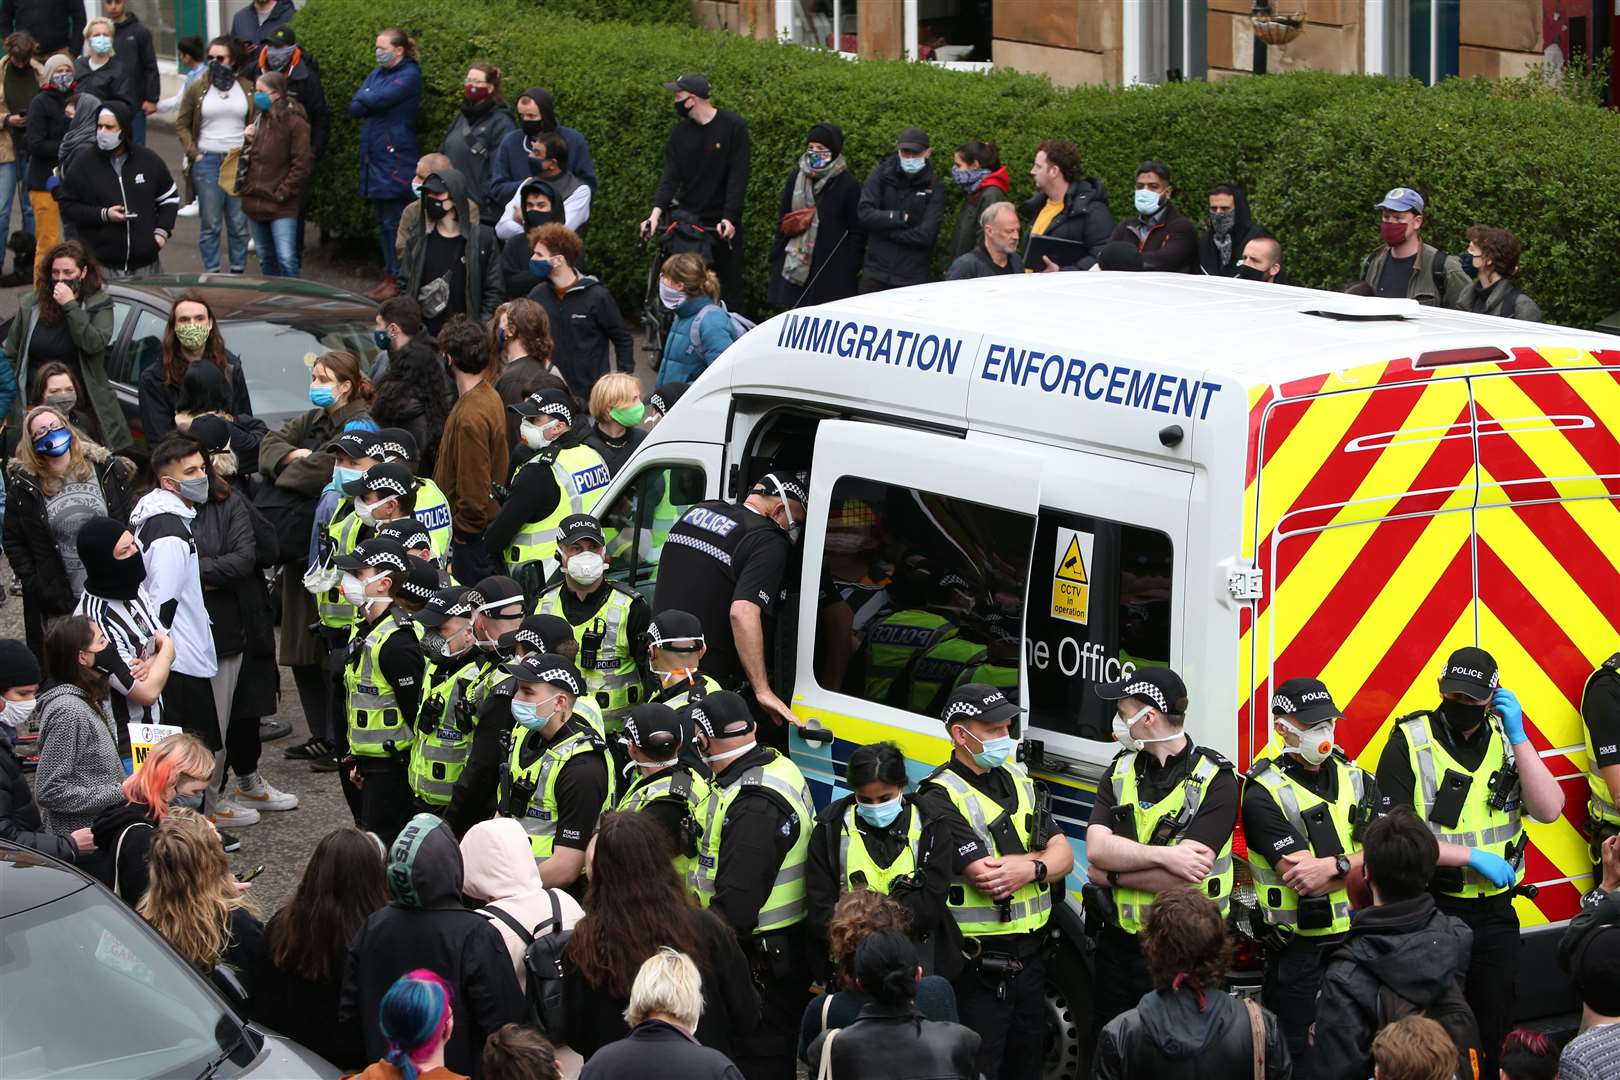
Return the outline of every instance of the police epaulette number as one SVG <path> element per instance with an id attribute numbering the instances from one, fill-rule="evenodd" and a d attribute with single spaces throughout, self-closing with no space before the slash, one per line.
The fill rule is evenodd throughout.
<path id="1" fill-rule="evenodd" d="M 1254 780 L 1274 768 L 1276 764 L 1273 758 L 1268 757 L 1255 760 L 1244 774 L 1247 779 Z"/>
<path id="2" fill-rule="evenodd" d="M 1616 652 L 1601 663 L 1601 667 L 1612 672 L 1620 673 L 1620 652 Z"/>
<path id="3" fill-rule="evenodd" d="M 495 696 L 512 697 L 515 693 L 517 682 L 516 677 L 508 677 L 491 688 L 490 693 Z"/>

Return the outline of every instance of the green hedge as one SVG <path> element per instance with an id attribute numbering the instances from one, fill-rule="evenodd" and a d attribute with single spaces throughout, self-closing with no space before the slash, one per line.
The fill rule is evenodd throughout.
<path id="1" fill-rule="evenodd" d="M 648 263 L 633 231 L 651 202 L 672 117 L 662 82 L 685 70 L 709 74 L 717 103 L 746 117 L 754 144 L 746 221 L 751 295 L 762 302 L 777 199 L 810 125 L 830 119 L 844 127 L 850 168 L 863 176 L 892 146 L 900 127 L 919 123 L 931 132 L 938 164 L 948 168 L 951 147 L 972 136 L 999 141 L 1019 199 L 1032 193 L 1026 170 L 1037 142 L 1051 134 L 1072 138 L 1111 194 L 1116 217 L 1127 210 L 1133 168 L 1145 156 L 1170 163 L 1182 206 L 1201 224 L 1201 193 L 1212 183 L 1232 179 L 1249 186 L 1256 219 L 1277 232 L 1296 282 L 1336 289 L 1378 242 L 1373 202 L 1397 183 L 1419 187 L 1433 202 L 1428 232 L 1450 252 L 1465 249 L 1464 230 L 1476 220 L 1506 225 L 1526 242 L 1523 284 L 1553 321 L 1588 326 L 1617 306 L 1616 275 L 1620 268 L 1620 115 L 1552 96 L 1510 98 L 1484 82 L 1454 82 L 1432 89 L 1387 79 L 1307 73 L 1146 88 L 1057 90 L 1042 78 L 1008 72 L 974 75 L 897 62 L 847 62 L 830 54 L 680 26 L 583 22 L 538 10 L 533 0 L 495 0 L 426 6 L 389 0 L 312 0 L 297 17 L 298 32 L 319 58 L 336 119 L 332 148 L 317 170 L 317 213 L 323 227 L 340 235 L 371 237 L 373 217 L 358 195 L 357 124 L 345 115 L 347 99 L 369 70 L 374 29 L 397 21 L 421 41 L 427 92 L 419 124 L 424 149 L 434 147 L 453 116 L 467 62 L 486 57 L 512 73 L 515 86 L 541 82 L 555 90 L 560 119 L 588 136 L 601 181 L 592 217 L 591 260 L 626 305 L 638 304 Z M 607 10 L 657 8 L 662 0 L 608 0 Z"/>

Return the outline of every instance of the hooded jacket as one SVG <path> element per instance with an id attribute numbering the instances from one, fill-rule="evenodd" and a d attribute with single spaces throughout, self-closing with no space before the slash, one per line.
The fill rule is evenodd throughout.
<path id="1" fill-rule="evenodd" d="M 1109 238 L 1110 241 L 1121 241 L 1134 244 L 1142 254 L 1143 272 L 1198 273 L 1198 235 L 1193 225 L 1172 202 L 1164 202 L 1153 218 L 1145 219 L 1135 214 L 1120 221 Z"/>
<path id="2" fill-rule="evenodd" d="M 99 112 L 103 105 L 102 99 L 92 91 L 80 88 L 75 91 L 78 95 L 75 114 L 68 123 L 68 129 L 62 136 L 58 147 L 57 176 L 65 180 L 73 165 L 80 157 L 97 151 L 96 130 Z"/>
<path id="3" fill-rule="evenodd" d="M 1435 1002 L 1464 979 L 1469 963 L 1473 932 L 1459 919 L 1440 912 L 1430 894 L 1412 899 L 1355 912 L 1347 940 L 1329 959 L 1318 1000 L 1313 1066 L 1318 1080 L 1363 1080 L 1372 1073 L 1371 1045 L 1378 1026 L 1378 996 L 1382 985 L 1421 1008 Z"/>
<path id="4" fill-rule="evenodd" d="M 453 168 L 430 174 L 443 183 L 449 193 L 460 225 L 465 254 L 465 306 L 462 313 L 478 322 L 490 319 L 503 299 L 499 256 L 493 230 L 486 224 L 476 223 L 469 213 L 470 198 L 466 179 Z M 419 299 L 427 252 L 427 233 L 433 224 L 424 211 L 418 220 L 416 229 L 405 237 L 402 266 L 407 278 L 404 295 Z"/>
<path id="5" fill-rule="evenodd" d="M 1253 222 L 1246 191 L 1242 186 L 1233 186 L 1234 208 L 1234 223 L 1230 233 L 1231 245 L 1229 253 L 1223 257 L 1212 231 L 1199 233 L 1199 266 L 1205 275 L 1233 277 L 1241 263 L 1244 247 L 1252 238 L 1270 236 L 1268 231 Z"/>
<path id="6" fill-rule="evenodd" d="M 1222 991 L 1206 991 L 1201 998 L 1191 989 L 1169 991 L 1152 991 L 1142 997 L 1137 1007 L 1111 1020 L 1100 1034 L 1094 1064 L 1096 1080 L 1125 1080 L 1132 1077 L 1152 1077 L 1156 1080 L 1199 1080 L 1206 1077 L 1249 1077 L 1253 1074 L 1251 1021 L 1242 1000 Z M 1276 1016 L 1264 1010 L 1266 1080 L 1285 1080 L 1293 1074 L 1291 1059 Z"/>
<path id="7" fill-rule="evenodd" d="M 462 906 L 463 860 L 452 830 L 436 816 L 419 813 L 405 826 L 391 848 L 387 872 L 391 902 L 369 918 L 350 945 L 339 1009 L 339 1023 L 362 1025 L 367 1060 L 379 1060 L 387 1050 L 378 1022 L 380 1000 L 398 977 L 419 967 L 435 971 L 449 983 L 453 997 L 453 1032 L 444 1052 L 446 1068 L 475 1078 L 480 1075 L 482 1048 L 487 1036 L 506 1023 L 524 1023 L 529 1011 L 502 937 L 488 919 Z"/>
<path id="8" fill-rule="evenodd" d="M 554 98 L 550 91 L 542 87 L 531 87 L 520 94 L 539 105 L 542 132 L 555 131 L 563 137 L 567 146 L 570 171 L 594 191 L 598 185 L 598 179 L 587 141 L 580 131 L 557 123 Z M 491 174 L 491 196 L 504 204 L 522 180 L 535 176 L 536 160 L 528 154 L 527 134 L 520 128 L 505 136 L 497 148 Z"/>
<path id="9" fill-rule="evenodd" d="M 2 544 L 18 581 L 23 583 L 26 604 L 44 619 L 71 614 L 78 599 L 72 589 L 65 563 L 50 528 L 45 495 L 38 476 L 19 458 L 13 457 L 7 464 L 7 492 Z M 85 439 L 84 450 L 102 494 L 107 516 L 126 521 L 130 512 L 130 489 L 136 473 L 132 462 L 113 456 L 107 449 Z"/>
<path id="10" fill-rule="evenodd" d="M 99 814 L 91 826 L 93 839 L 96 845 L 96 872 L 99 879 L 133 910 L 137 906 L 149 883 L 149 851 L 159 823 L 145 804 L 131 802 L 126 799 Z"/>
<path id="11" fill-rule="evenodd" d="M 1477 279 L 1471 279 L 1459 292 L 1453 305 L 1458 310 L 1476 312 L 1499 317 L 1541 323 L 1543 316 L 1538 304 L 1519 289 L 1515 280 L 1503 278 L 1488 288 L 1481 287 Z"/>
<path id="12" fill-rule="evenodd" d="M 128 523 L 140 547 L 147 574 L 141 592 L 175 640 L 174 672 L 201 678 L 212 678 L 218 671 L 217 656 L 202 587 L 197 546 L 192 530 L 197 511 L 167 489 L 154 488 L 136 504 Z"/>
<path id="13" fill-rule="evenodd" d="M 930 163 L 915 173 L 905 173 L 900 167 L 898 153 L 886 156 L 866 179 L 858 204 L 858 225 L 867 235 L 864 283 L 895 287 L 924 283 L 931 278 L 933 249 L 943 221 L 946 192 L 945 185 L 940 183 Z"/>
<path id="14" fill-rule="evenodd" d="M 1063 207 L 1051 221 L 1042 235 L 1085 244 L 1086 254 L 1075 262 L 1063 265 L 1061 270 L 1088 270 L 1095 265 L 1099 251 L 1117 233 L 1105 189 L 1099 180 L 1086 176 L 1070 183 L 1063 199 Z M 1020 205 L 1020 216 L 1032 222 L 1046 203 L 1046 196 L 1038 191 L 1035 196 Z"/>
<path id="15" fill-rule="evenodd" d="M 255 221 L 270 221 L 297 216 L 314 169 L 315 157 L 312 148 L 312 127 L 303 105 L 289 96 L 258 116 L 254 137 L 248 142 L 243 172 L 239 178 L 238 191 L 244 212 Z"/>
<path id="16" fill-rule="evenodd" d="M 549 219 L 560 221 L 583 238 L 587 231 L 593 196 L 593 190 L 569 169 L 551 177 L 532 177 L 521 182 L 510 198 L 496 211 L 492 211 L 485 219 L 494 223 L 497 239 L 504 243 L 523 236 L 525 245 L 527 228 L 514 217 L 520 206 L 520 193 L 538 185 L 545 185 L 556 216 Z"/>
<path id="17" fill-rule="evenodd" d="M 509 299 L 525 297 L 541 282 L 529 269 L 532 252 L 526 229 L 517 227 L 515 222 L 510 223 L 514 230 L 506 238 L 501 236 L 503 221 L 496 224 L 497 239 L 501 240 L 501 264 L 504 295 Z M 565 212 L 555 187 L 549 181 L 531 178 L 521 182 L 504 212 L 509 216 L 513 207 L 521 206 L 521 194 L 533 190 L 546 194 L 554 209 L 546 213 L 546 223 L 565 221 Z"/>
<path id="18" fill-rule="evenodd" d="M 264 46 L 252 54 L 242 74 L 254 79 L 267 70 L 278 71 L 288 78 L 288 97 L 302 105 L 310 126 L 310 147 L 315 159 L 319 160 L 324 152 L 330 135 L 331 111 L 325 95 L 315 58 L 302 45 L 296 46 L 284 69 L 268 66 L 268 57 Z"/>
<path id="19" fill-rule="evenodd" d="M 1010 181 L 1006 168 L 1001 166 L 982 179 L 971 193 L 966 194 L 959 209 L 948 254 L 952 261 L 971 250 L 982 237 L 979 221 L 980 216 L 987 208 L 996 203 L 1010 201 L 1009 191 Z"/>
<path id="20" fill-rule="evenodd" d="M 491 190 L 493 157 L 506 136 L 518 129 L 511 111 L 506 105 L 486 99 L 486 107 L 470 116 L 465 107 L 458 109 L 439 147 L 439 151 L 449 157 L 453 166 L 466 180 L 471 197 L 479 204 L 487 220 L 493 220 L 500 207 Z"/>
<path id="21" fill-rule="evenodd" d="M 63 310 L 68 329 L 78 352 L 81 379 L 88 401 L 79 401 L 77 409 L 89 408 L 93 412 L 101 441 L 115 454 L 133 447 L 133 440 L 117 394 L 107 376 L 106 357 L 114 335 L 114 313 L 111 295 L 103 290 L 66 305 Z M 6 335 L 4 349 L 19 387 L 26 385 L 32 372 L 28 354 L 29 340 L 38 318 L 38 297 L 33 289 L 21 293 L 17 313 Z M 18 394 L 10 412 L 12 429 L 20 432 L 25 414 L 24 395 Z"/>
<path id="22" fill-rule="evenodd" d="M 275 30 L 291 21 L 297 10 L 293 0 L 276 0 L 266 18 L 261 22 L 254 4 L 250 1 L 232 17 L 231 35 L 251 46 L 258 46 Z"/>
<path id="23" fill-rule="evenodd" d="M 570 931 L 584 914 L 575 898 L 560 889 L 547 890 L 543 885 L 527 834 L 516 818 L 499 817 L 480 822 L 469 829 L 460 844 L 465 874 L 463 890 L 467 897 L 484 902 L 485 909 L 499 908 L 532 932 L 549 919 L 555 897 L 563 930 Z M 520 987 L 526 986 L 525 942 L 497 916 L 485 915 L 503 938 Z"/>
<path id="24" fill-rule="evenodd" d="M 58 192 L 63 217 L 76 225 L 80 237 L 104 266 L 127 273 L 156 263 L 161 252 L 155 237 L 159 231 L 167 238 L 172 236 L 179 207 L 178 190 L 167 167 L 157 152 L 129 140 L 130 112 L 117 101 L 102 104 L 119 118 L 125 141 L 117 152 L 123 159 L 117 166 L 113 155 L 99 149 L 74 159 Z M 108 219 L 108 208 L 123 205 L 127 218 L 121 222 Z"/>
<path id="25" fill-rule="evenodd" d="M 123 19 L 115 24 L 114 45 L 115 60 L 120 58 L 125 66 L 127 82 L 125 92 L 119 96 L 133 108 L 139 108 L 143 102 L 157 103 L 162 98 L 161 85 L 152 33 L 133 12 L 127 10 Z"/>
<path id="26" fill-rule="evenodd" d="M 92 825 L 102 811 L 124 803 L 121 787 L 124 776 L 114 724 L 105 699 L 95 703 L 74 684 L 58 683 L 38 695 L 35 716 L 40 728 L 38 765 L 35 775 L 36 798 L 46 830 L 64 835 Z"/>
<path id="27" fill-rule="evenodd" d="M 610 292 L 595 276 L 579 275 L 560 298 L 548 280 L 538 284 L 528 295 L 546 310 L 554 343 L 553 362 L 567 380 L 570 390 L 579 401 L 587 401 L 596 379 L 614 369 L 634 373 L 634 341 Z M 610 367 L 608 353 L 611 344 L 615 363 Z"/>
<path id="28" fill-rule="evenodd" d="M 71 125 L 66 113 L 66 95 L 53 87 L 44 87 L 29 104 L 24 139 L 29 161 L 25 179 L 28 191 L 42 192 L 47 190 L 46 184 L 57 164 L 61 141 Z"/>
<path id="29" fill-rule="evenodd" d="M 360 194 L 369 200 L 411 199 L 411 183 L 420 154 L 415 129 L 423 91 L 421 70 L 415 61 L 407 57 L 391 68 L 374 67 L 348 105 L 349 116 L 362 120 L 360 135 Z"/>
<path id="30" fill-rule="evenodd" d="M 0 839 L 24 846 L 69 863 L 75 862 L 78 857 L 77 848 L 69 835 L 46 830 L 23 768 L 10 740 L 0 732 Z"/>

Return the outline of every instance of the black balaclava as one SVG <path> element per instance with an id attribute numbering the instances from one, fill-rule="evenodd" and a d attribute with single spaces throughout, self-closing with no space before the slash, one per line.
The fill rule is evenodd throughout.
<path id="1" fill-rule="evenodd" d="M 114 550 L 119 540 L 130 529 L 126 524 L 110 517 L 102 516 L 91 519 L 82 526 L 77 537 L 78 554 L 86 569 L 85 590 L 90 594 L 107 599 L 128 601 L 135 599 L 146 576 L 146 569 L 140 552 L 121 560 L 114 557 Z"/>

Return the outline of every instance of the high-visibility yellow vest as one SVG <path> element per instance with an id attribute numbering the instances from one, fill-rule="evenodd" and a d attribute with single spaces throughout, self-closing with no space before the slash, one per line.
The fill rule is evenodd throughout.
<path id="1" fill-rule="evenodd" d="M 948 764 L 937 769 L 923 784 L 941 787 L 974 833 L 982 849 L 997 858 L 1004 854 L 994 837 L 1000 820 L 1007 817 L 1025 852 L 1034 851 L 1037 802 L 1035 784 L 1022 767 L 1010 761 L 1000 766 L 1012 779 L 1017 801 L 1011 812 L 950 768 Z M 1033 932 L 1045 926 L 1051 914 L 1052 897 L 1050 882 L 1031 882 L 1016 890 L 1005 904 L 978 890 L 966 877 L 954 878 L 947 907 L 964 937 L 997 936 Z"/>
<path id="2" fill-rule="evenodd" d="M 453 524 L 451 512 L 447 498 L 437 484 L 430 478 L 419 478 L 413 515 L 428 533 L 431 551 L 436 561 L 444 562 L 449 551 L 453 535 Z"/>
<path id="3" fill-rule="evenodd" d="M 424 683 L 417 725 L 418 731 L 413 747 L 408 778 L 413 792 L 430 806 L 449 805 L 454 785 L 465 768 L 476 726 L 476 711 L 471 709 L 470 701 L 463 704 L 467 690 L 479 673 L 479 664 L 469 655 L 463 664 L 448 674 L 439 673 L 435 666 L 430 665 Z M 470 723 L 462 718 L 463 710 L 471 719 Z"/>
<path id="4" fill-rule="evenodd" d="M 1463 767 L 1435 736 L 1432 713 L 1420 712 L 1402 718 L 1397 722 L 1407 742 L 1409 762 L 1416 780 L 1414 810 L 1440 841 L 1491 852 L 1514 864 L 1515 850 L 1522 848 L 1523 827 L 1519 792 L 1515 791 L 1504 810 L 1489 807 L 1490 778 L 1500 770 L 1514 767 L 1514 754 L 1495 718 L 1487 715 L 1490 742 L 1478 767 L 1471 771 Z M 1444 825 L 1430 819 L 1442 779 L 1449 773 L 1468 775 L 1469 785 L 1456 824 Z M 1435 888 L 1446 895 L 1468 898 L 1498 895 L 1513 888 L 1496 886 L 1472 867 L 1458 867 L 1463 881 L 1460 889 Z"/>
<path id="5" fill-rule="evenodd" d="M 622 812 L 639 812 L 660 799 L 675 797 L 682 799 L 693 822 L 697 822 L 708 800 L 710 789 L 709 781 L 685 765 L 678 765 L 650 779 L 639 773 L 619 802 L 617 809 Z M 677 850 L 675 861 L 676 871 L 688 881 L 696 865 L 696 854 Z"/>
<path id="6" fill-rule="evenodd" d="M 559 450 L 552 459 L 542 453 L 525 461 L 512 475 L 513 485 L 523 470 L 541 463 L 550 468 L 560 493 L 558 505 L 544 520 L 525 524 L 512 539 L 504 553 L 508 570 L 531 561 L 549 562 L 555 559 L 558 529 L 563 520 L 570 515 L 589 512 L 600 498 L 611 478 L 608 466 L 595 450 L 582 443 Z"/>
<path id="7" fill-rule="evenodd" d="M 872 855 L 858 826 L 858 812 L 853 801 L 842 817 L 839 838 L 839 854 L 838 877 L 840 894 L 864 887 L 883 895 L 890 895 L 894 881 L 913 875 L 921 865 L 922 820 L 918 807 L 908 799 L 901 813 L 907 815 L 906 830 L 907 843 L 888 866 L 880 866 Z M 854 879 L 856 874 L 862 875 L 862 884 L 857 884 Z"/>
<path id="8" fill-rule="evenodd" d="M 1197 758 L 1186 777 L 1166 795 L 1150 806 L 1141 805 L 1135 762 L 1140 751 L 1122 753 L 1115 758 L 1109 777 L 1114 796 L 1114 806 L 1134 806 L 1136 835 L 1127 838 L 1139 843 L 1147 844 L 1161 820 L 1169 817 L 1179 825 L 1169 842 L 1172 847 L 1181 841 L 1181 834 L 1194 818 L 1212 783 L 1222 772 L 1231 769 L 1230 764 L 1206 748 L 1196 747 L 1191 751 Z M 1218 904 L 1223 916 L 1227 913 L 1233 881 L 1231 839 L 1228 835 L 1207 876 L 1196 888 Z M 1142 928 L 1156 893 L 1121 886 L 1113 889 L 1120 929 L 1134 934 Z"/>
<path id="9" fill-rule="evenodd" d="M 705 673 L 697 672 L 695 680 L 686 680 L 655 692 L 649 699 L 651 702 L 665 704 L 678 712 L 684 709 L 694 702 L 723 689 L 720 683 Z"/>
<path id="10" fill-rule="evenodd" d="M 354 630 L 357 640 L 351 644 L 352 654 L 344 670 L 350 752 L 361 757 L 384 757 L 409 753 L 414 735 L 413 718 L 403 717 L 399 707 L 395 689 L 382 673 L 379 659 L 382 648 L 394 634 L 401 632 L 420 636 L 420 625 L 400 608 L 392 608 L 369 630 L 358 624 Z"/>
<path id="11" fill-rule="evenodd" d="M 921 609 L 906 609 L 889 613 L 867 627 L 865 635 L 865 674 L 864 697 L 872 702 L 887 702 L 893 686 L 913 661 L 940 641 L 955 636 L 957 628 L 943 616 Z"/>
<path id="12" fill-rule="evenodd" d="M 564 737 L 525 765 L 523 749 L 531 739 L 540 739 L 539 734 L 518 724 L 514 728 L 511 752 L 501 780 L 500 805 L 503 814 L 518 817 L 530 840 L 532 854 L 537 861 L 548 858 L 554 853 L 558 815 L 556 786 L 564 766 L 575 757 L 591 753 L 602 754 L 607 775 L 607 796 L 600 810 L 605 811 L 613 806 L 615 779 L 613 764 L 605 743 L 586 727 L 576 726 Z M 521 806 L 515 805 L 514 794 L 532 786 L 532 792 Z"/>
<path id="13" fill-rule="evenodd" d="M 1614 800 L 1614 796 L 1599 770 L 1597 753 L 1590 723 L 1583 723 L 1589 791 L 1588 813 L 1591 821 L 1620 826 L 1620 808 Z M 1582 712 L 1586 709 L 1585 700 L 1596 680 L 1600 678 L 1620 679 L 1620 653 L 1616 653 L 1590 676 L 1583 691 Z"/>
<path id="14" fill-rule="evenodd" d="M 363 524 L 352 509 L 352 505 L 346 499 L 339 506 L 327 528 L 330 545 L 328 559 L 350 554 L 357 545 Z M 321 625 L 335 629 L 351 627 L 359 621 L 358 609 L 343 596 L 340 582 L 320 595 L 317 600 L 317 615 Z"/>
<path id="15" fill-rule="evenodd" d="M 731 777 L 723 787 L 717 779 L 711 786 L 701 820 L 702 836 L 698 861 L 693 872 L 692 885 L 702 907 L 712 906 L 717 886 L 723 822 L 732 803 L 747 790 L 762 789 L 778 796 L 797 820 L 797 837 L 777 869 L 772 888 L 761 909 L 753 932 L 756 937 L 800 923 L 806 918 L 806 865 L 814 815 L 814 802 L 799 768 L 787 757 L 772 750 L 770 760 Z"/>
<path id="16" fill-rule="evenodd" d="M 957 634 L 945 639 L 928 648 L 911 666 L 904 704 L 912 711 L 935 717 L 941 709 L 934 706 L 941 699 L 945 690 L 956 686 L 961 675 L 982 662 L 987 654 L 987 647 Z"/>
<path id="17" fill-rule="evenodd" d="M 579 625 L 570 624 L 574 637 L 580 648 L 579 659 L 588 690 L 599 707 L 610 731 L 621 729 L 620 716 L 626 709 L 641 702 L 643 695 L 642 679 L 635 660 L 634 644 L 630 639 L 629 618 L 631 609 L 640 594 L 614 582 L 603 582 L 599 587 L 609 589 L 609 596 L 599 610 Z M 536 603 L 535 614 L 548 614 L 567 620 L 564 610 L 565 585 L 559 584 L 543 594 Z M 595 667 L 584 668 L 584 636 L 599 629 L 602 635 L 597 651 Z"/>
<path id="18" fill-rule="evenodd" d="M 1336 754 L 1323 764 L 1338 769 L 1335 799 L 1327 801 L 1290 776 L 1271 758 L 1260 759 L 1248 770 L 1247 779 L 1265 790 L 1294 829 L 1310 844 L 1310 835 L 1303 815 L 1326 804 L 1341 849 L 1335 853 L 1310 851 L 1317 857 L 1333 854 L 1349 855 L 1360 848 L 1354 837 L 1354 818 L 1366 791 L 1366 778 L 1362 770 Z M 1347 890 L 1342 887 L 1327 895 L 1334 916 L 1331 927 L 1306 929 L 1298 926 L 1299 893 L 1286 885 L 1270 860 L 1250 846 L 1247 854 L 1258 905 L 1267 924 L 1287 928 L 1302 936 L 1324 936 L 1346 932 L 1350 925 L 1351 908 Z"/>

